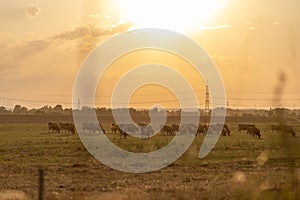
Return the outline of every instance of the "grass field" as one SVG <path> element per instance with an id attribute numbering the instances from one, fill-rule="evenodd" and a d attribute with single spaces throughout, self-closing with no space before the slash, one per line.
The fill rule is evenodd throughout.
<path id="1" fill-rule="evenodd" d="M 262 133 L 262 139 L 254 139 L 244 132 L 240 133 L 236 131 L 237 123 L 227 123 L 232 131 L 232 136 L 222 136 L 215 147 L 205 159 L 198 159 L 198 154 L 200 146 L 203 140 L 203 136 L 198 136 L 187 152 L 179 159 L 168 167 L 155 172 L 143 174 L 132 174 L 116 171 L 104 165 L 92 157 L 82 144 L 78 136 L 63 133 L 59 134 L 48 133 L 47 124 L 0 124 L 0 199 L 37 199 L 38 193 L 38 169 L 42 168 L 45 173 L 45 199 L 190 199 L 295 199 L 300 198 L 300 127 L 294 124 L 297 134 L 296 138 L 279 132 L 275 133 L 270 133 L 270 124 L 264 123 L 256 123 Z M 135 152 L 147 152 L 159 149 L 168 143 L 173 137 L 157 135 L 148 140 L 141 140 L 129 137 L 125 140 L 118 135 L 114 135 L 109 132 L 107 136 L 121 148 Z M 104 124 L 105 128 L 109 131 L 109 124 Z"/>

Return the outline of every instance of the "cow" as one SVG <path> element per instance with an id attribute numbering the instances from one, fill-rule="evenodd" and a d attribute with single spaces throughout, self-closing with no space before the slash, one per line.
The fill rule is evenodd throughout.
<path id="1" fill-rule="evenodd" d="M 128 133 L 126 131 L 126 124 L 122 124 L 118 125 L 118 131 L 120 135 L 124 137 L 125 140 L 126 138 L 128 135 Z"/>
<path id="2" fill-rule="evenodd" d="M 238 132 L 242 132 L 240 131 L 244 130 L 248 132 L 249 127 L 250 129 L 256 126 L 253 124 L 238 124 Z"/>
<path id="3" fill-rule="evenodd" d="M 173 124 L 171 125 L 172 129 L 172 135 L 179 131 L 179 125 L 175 124 Z"/>
<path id="4" fill-rule="evenodd" d="M 218 131 L 221 130 L 221 135 L 224 136 L 228 135 L 228 136 L 230 135 L 230 131 L 227 125 L 225 124 L 210 124 L 208 128 L 209 131 L 210 129 L 210 134 L 218 134 Z"/>
<path id="5" fill-rule="evenodd" d="M 247 130 L 247 134 L 254 136 L 252 137 L 255 138 L 256 137 L 260 139 L 261 138 L 260 129 L 254 126 L 255 127 L 250 128 Z"/>
<path id="6" fill-rule="evenodd" d="M 196 136 L 201 134 L 202 133 L 203 135 L 207 135 L 206 134 L 208 130 L 208 128 L 206 124 L 204 125 L 199 124 L 198 127 L 197 131 Z"/>
<path id="7" fill-rule="evenodd" d="M 134 135 L 138 133 L 139 133 L 139 127 L 134 124 L 121 124 L 117 125 L 118 127 L 118 131 L 120 135 L 124 136 L 125 140 L 126 138 L 129 135 L 127 134 Z"/>
<path id="8" fill-rule="evenodd" d="M 223 128 L 226 132 L 228 136 L 230 135 L 231 131 L 230 132 L 229 128 L 227 124 L 225 124 L 224 123 Z"/>
<path id="9" fill-rule="evenodd" d="M 126 132 L 131 135 L 135 135 L 139 133 L 139 127 L 135 124 L 129 123 L 131 124 L 126 124 Z"/>
<path id="10" fill-rule="evenodd" d="M 117 124 L 113 123 L 112 122 L 110 129 L 111 127 L 111 133 L 116 134 L 119 130 L 119 126 Z"/>
<path id="11" fill-rule="evenodd" d="M 197 128 L 198 128 L 196 124 L 188 123 L 190 124 L 181 124 L 180 130 L 182 134 L 190 135 L 192 134 L 196 134 L 197 136 Z"/>
<path id="12" fill-rule="evenodd" d="M 165 135 L 172 135 L 172 127 L 169 125 L 163 125 L 161 131 L 162 134 Z"/>
<path id="13" fill-rule="evenodd" d="M 150 135 L 152 135 L 154 131 L 151 126 L 144 123 L 138 123 L 139 127 L 139 131 L 141 135 L 142 139 L 149 139 L 150 137 Z"/>
<path id="14" fill-rule="evenodd" d="M 48 133 L 60 133 L 60 127 L 58 123 L 50 122 L 48 124 Z"/>
<path id="15" fill-rule="evenodd" d="M 59 123 L 60 129 L 66 131 L 64 132 L 68 133 L 66 132 L 74 134 L 76 133 L 75 125 L 72 123 Z"/>
<path id="16" fill-rule="evenodd" d="M 102 125 L 101 124 L 93 123 L 83 123 L 82 127 L 83 131 L 86 131 L 91 132 L 95 134 L 97 132 L 106 134 L 106 132 Z"/>
<path id="17" fill-rule="evenodd" d="M 292 127 L 293 126 L 285 125 L 271 125 L 271 132 L 276 131 L 283 131 L 283 132 L 291 134 L 293 137 L 296 137 L 296 134 Z"/>
<path id="18" fill-rule="evenodd" d="M 283 127 L 280 125 L 271 125 L 271 132 L 278 131 L 282 131 Z"/>
<path id="19" fill-rule="evenodd" d="M 68 127 L 67 123 L 63 123 L 59 122 L 59 126 L 62 131 L 67 132 L 67 125 Z"/>
<path id="20" fill-rule="evenodd" d="M 293 126 L 284 125 L 283 127 L 283 131 L 290 134 L 294 137 L 296 137 L 296 134 L 292 127 Z"/>

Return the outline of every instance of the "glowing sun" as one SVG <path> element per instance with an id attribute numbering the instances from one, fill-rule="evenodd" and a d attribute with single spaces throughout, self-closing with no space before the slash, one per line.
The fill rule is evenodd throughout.
<path id="1" fill-rule="evenodd" d="M 134 28 L 160 28 L 169 29 L 177 31 L 187 31 L 198 28 L 206 24 L 217 11 L 218 9 L 223 7 L 219 0 L 150 0 L 122 0 L 119 5 L 122 9 L 125 17 L 129 20 L 134 23 Z"/>

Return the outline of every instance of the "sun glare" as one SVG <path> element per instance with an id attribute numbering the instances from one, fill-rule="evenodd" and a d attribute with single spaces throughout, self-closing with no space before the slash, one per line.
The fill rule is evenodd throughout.
<path id="1" fill-rule="evenodd" d="M 140 28 L 160 28 L 169 29 L 182 32 L 188 31 L 199 28 L 209 22 L 209 21 L 219 8 L 223 7 L 221 3 L 217 0 L 153 0 L 149 1 L 137 0 L 122 0 L 119 5 L 121 6 L 123 11 L 124 17 L 131 21 L 134 25 L 133 29 Z"/>

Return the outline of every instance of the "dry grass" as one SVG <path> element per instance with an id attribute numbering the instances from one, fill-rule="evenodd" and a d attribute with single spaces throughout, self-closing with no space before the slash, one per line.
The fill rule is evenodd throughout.
<path id="1" fill-rule="evenodd" d="M 95 160 L 84 148 L 77 135 L 61 134 L 48 134 L 46 124 L 0 124 L 0 199 L 37 199 L 38 177 L 38 168 L 43 168 L 45 172 L 45 199 L 157 199 L 295 199 L 300 196 L 300 172 L 300 137 L 295 138 L 279 133 L 270 133 L 268 124 L 258 124 L 262 131 L 263 139 L 254 139 L 244 133 L 238 133 L 234 131 L 236 124 L 228 124 L 233 131 L 232 136 L 221 137 L 214 149 L 204 160 L 197 157 L 200 146 L 203 140 L 202 136 L 196 138 L 194 142 L 185 155 L 168 167 L 152 173 L 140 174 L 131 174 L 115 171 Z M 109 132 L 108 137 L 116 144 L 122 148 L 135 152 L 148 152 L 161 148 L 170 141 L 171 137 L 158 135 L 149 140 L 139 140 L 135 138 L 124 139 Z"/>

